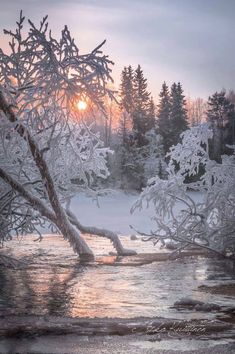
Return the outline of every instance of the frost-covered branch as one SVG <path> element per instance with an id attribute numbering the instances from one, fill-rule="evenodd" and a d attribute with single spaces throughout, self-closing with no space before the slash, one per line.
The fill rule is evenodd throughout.
<path id="1" fill-rule="evenodd" d="M 196 245 L 226 256 L 235 253 L 235 154 L 222 156 L 222 162 L 220 163 L 210 159 L 208 152 L 208 147 L 209 141 L 212 137 L 212 132 L 207 124 L 205 124 L 192 128 L 182 134 L 182 143 L 172 147 L 169 155 L 168 176 L 168 180 L 161 180 L 158 176 L 148 181 L 148 185 L 141 194 L 132 209 L 132 213 L 137 208 L 141 209 L 146 205 L 154 205 L 154 213 L 153 218 L 156 223 L 156 228 L 149 236 L 148 240 L 158 240 L 164 243 L 167 239 L 171 239 L 184 245 Z"/>
<path id="2" fill-rule="evenodd" d="M 59 40 L 54 38 L 48 28 L 47 16 L 37 26 L 29 20 L 28 34 L 25 30 L 25 20 L 22 11 L 15 31 L 4 31 L 11 39 L 9 53 L 0 52 L 0 208 L 1 212 L 0 223 L 0 235 L 1 241 L 11 238 L 15 234 L 22 234 L 30 232 L 36 232 L 40 234 L 40 228 L 49 223 L 51 229 L 59 231 L 70 243 L 80 256 L 89 259 L 93 257 L 92 252 L 80 234 L 80 229 L 72 223 L 63 206 L 75 193 L 90 188 L 95 178 L 106 178 L 109 174 L 106 164 L 106 158 L 109 150 L 104 147 L 98 136 L 83 121 L 80 113 L 77 108 L 78 100 L 85 99 L 103 110 L 103 99 L 106 94 L 112 95 L 112 91 L 108 89 L 107 83 L 111 78 L 111 62 L 108 57 L 102 53 L 101 48 L 104 42 L 88 54 L 81 55 L 79 50 L 66 25 Z M 105 229 L 103 236 L 110 238 Z M 121 249 L 118 244 L 119 240 L 115 244 Z"/>
<path id="3" fill-rule="evenodd" d="M 75 215 L 68 209 L 67 210 L 66 209 L 67 213 L 72 224 L 76 226 L 78 230 L 85 234 L 89 234 L 108 238 L 111 242 L 117 251 L 118 255 L 127 256 L 136 254 L 136 252 L 132 250 L 126 249 L 123 247 L 117 234 L 111 231 L 106 229 L 102 229 L 92 226 L 85 226 L 80 223 L 77 219 Z"/>

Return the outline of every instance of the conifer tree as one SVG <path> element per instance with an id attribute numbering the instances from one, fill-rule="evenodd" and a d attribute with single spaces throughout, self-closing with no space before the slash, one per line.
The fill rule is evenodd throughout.
<path id="1" fill-rule="evenodd" d="M 165 82 L 164 81 L 160 94 L 159 93 L 160 101 L 158 105 L 158 118 L 157 122 L 158 130 L 159 134 L 162 136 L 163 140 L 163 144 L 165 153 L 166 153 L 170 150 L 169 149 L 172 144 L 172 128 L 170 119 L 171 109 L 171 105 L 170 98 L 169 89 Z"/>
<path id="2" fill-rule="evenodd" d="M 187 117 L 186 102 L 185 97 L 183 94 L 183 90 L 181 85 L 180 82 L 178 84 L 174 83 L 173 84 L 171 88 L 171 111 L 170 118 L 172 129 L 172 141 L 173 145 L 176 145 L 179 141 L 180 134 L 187 129 L 188 129 L 188 122 Z"/>
<path id="3" fill-rule="evenodd" d="M 148 131 L 155 128 L 156 126 L 156 111 L 155 104 L 152 96 L 149 101 L 149 104 L 147 116 L 147 131 Z"/>
<path id="4" fill-rule="evenodd" d="M 120 102 L 121 110 L 119 132 L 120 142 L 116 149 L 116 153 L 118 157 L 119 168 L 121 183 L 122 187 L 141 189 L 146 183 L 146 170 L 145 165 L 147 160 L 156 161 L 159 163 L 158 158 L 150 147 L 150 142 L 159 140 L 150 139 L 147 135 L 151 130 L 151 134 L 156 134 L 155 129 L 155 107 L 153 99 L 147 89 L 147 80 L 144 76 L 140 64 L 134 72 L 131 66 L 124 68 L 121 78 L 120 95 Z M 150 173 L 149 167 L 148 172 Z"/>
<path id="5" fill-rule="evenodd" d="M 124 68 L 121 74 L 121 81 L 119 93 L 120 101 L 120 115 L 118 131 L 118 141 L 115 147 L 115 153 L 116 157 L 115 159 L 117 167 L 115 166 L 119 176 L 120 180 L 120 185 L 123 189 L 127 184 L 129 163 L 130 149 L 131 142 L 130 139 L 133 126 L 133 119 L 132 117 L 134 109 L 134 89 L 133 85 L 134 75 L 134 71 L 130 64 L 129 66 Z"/>
<path id="6" fill-rule="evenodd" d="M 128 140 L 128 135 L 130 131 L 132 128 L 132 116 L 134 109 L 134 91 L 133 84 L 134 76 L 134 72 L 131 66 L 129 65 L 128 67 L 124 67 L 124 68 L 121 74 L 121 81 L 119 93 L 121 114 L 120 113 L 119 135 L 121 139 L 121 143 L 125 145 L 127 144 Z"/>
<path id="7" fill-rule="evenodd" d="M 120 98 L 120 105 L 121 109 L 126 111 L 126 112 L 130 114 L 133 112 L 134 108 L 134 89 L 133 85 L 134 77 L 134 73 L 133 68 L 129 65 L 128 67 L 124 67 L 124 68 L 121 74 L 121 81 L 119 94 Z"/>
<path id="8" fill-rule="evenodd" d="M 146 142 L 144 136 L 148 129 L 148 118 L 149 98 L 150 94 L 147 90 L 147 81 L 139 64 L 135 72 L 134 80 L 134 84 L 135 96 L 134 94 L 135 108 L 133 114 L 133 128 L 135 132 L 137 144 L 139 146 L 143 146 Z"/>
<path id="9" fill-rule="evenodd" d="M 211 123 L 213 131 L 213 138 L 211 144 L 211 157 L 219 162 L 222 154 L 226 152 L 226 144 L 234 144 L 234 126 L 235 112 L 234 105 L 226 98 L 226 94 L 225 90 L 220 92 L 217 92 L 210 97 L 209 96 L 208 103 L 207 120 Z"/>

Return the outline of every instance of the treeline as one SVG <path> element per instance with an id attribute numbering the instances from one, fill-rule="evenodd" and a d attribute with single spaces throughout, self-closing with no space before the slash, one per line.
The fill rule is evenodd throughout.
<path id="1" fill-rule="evenodd" d="M 175 144 L 179 141 L 180 134 L 189 126 L 186 107 L 186 102 L 181 83 L 173 83 L 170 90 L 164 81 L 159 98 L 159 104 L 156 106 L 150 92 L 148 90 L 147 80 L 144 76 L 143 71 L 139 64 L 135 71 L 131 66 L 124 68 L 121 75 L 121 81 L 119 93 L 120 108 L 121 112 L 118 133 L 118 138 L 114 148 L 116 153 L 114 163 L 110 166 L 113 173 L 113 178 L 120 183 L 120 188 L 131 188 L 140 189 L 146 185 L 148 179 L 156 175 L 162 178 L 166 176 L 166 154 L 171 146 Z"/>
<path id="2" fill-rule="evenodd" d="M 186 102 L 181 84 L 173 83 L 170 90 L 164 81 L 159 97 L 159 105 L 156 107 L 150 93 L 147 89 L 147 81 L 139 64 L 135 72 L 131 66 L 125 67 L 122 72 L 120 90 L 119 94 L 120 98 L 120 106 L 123 113 L 121 120 L 120 132 L 124 143 L 126 143 L 127 138 L 131 133 L 132 142 L 138 147 L 148 144 L 148 140 L 145 135 L 149 131 L 153 129 L 160 134 L 163 140 L 164 150 L 165 154 L 169 149 L 170 147 L 178 142 L 180 134 L 189 127 L 186 106 Z"/>
<path id="3" fill-rule="evenodd" d="M 109 182 L 117 187 L 126 188 L 140 189 L 146 185 L 148 179 L 157 175 L 162 178 L 166 178 L 166 166 L 167 160 L 166 156 L 171 146 L 176 145 L 180 140 L 180 134 L 191 126 L 207 121 L 211 124 L 214 133 L 214 137 L 210 144 L 210 150 L 211 158 L 220 161 L 222 154 L 228 154 L 232 152 L 227 146 L 235 143 L 235 95 L 233 91 L 226 94 L 225 90 L 215 93 L 209 97 L 207 102 L 199 98 L 195 100 L 186 100 L 181 82 L 173 83 L 169 86 L 164 82 L 161 89 L 157 106 L 148 89 L 148 84 L 140 64 L 135 70 L 132 66 L 124 67 L 121 76 L 121 82 L 119 90 L 119 107 L 109 109 L 102 136 L 107 146 L 111 147 L 116 152 L 109 160 L 111 174 Z"/>

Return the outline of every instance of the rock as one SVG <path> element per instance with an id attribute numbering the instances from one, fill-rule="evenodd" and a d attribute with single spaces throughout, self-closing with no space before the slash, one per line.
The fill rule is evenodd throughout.
<path id="1" fill-rule="evenodd" d="M 130 240 L 137 240 L 137 236 L 133 234 L 133 235 L 130 236 Z"/>
<path id="2" fill-rule="evenodd" d="M 110 251 L 109 254 L 111 256 L 117 256 L 117 253 L 116 252 Z"/>
<path id="3" fill-rule="evenodd" d="M 202 305 L 205 304 L 201 301 L 188 298 L 184 298 L 180 299 L 181 300 L 175 302 L 174 305 L 174 306 L 179 307 L 186 307 L 193 308 L 198 305 Z"/>
<path id="4" fill-rule="evenodd" d="M 165 247 L 167 248 L 165 249 L 172 250 L 176 250 L 179 246 L 179 244 L 175 242 L 167 242 Z"/>
<path id="5" fill-rule="evenodd" d="M 137 252 L 133 250 L 127 249 L 123 249 L 122 251 L 118 253 L 118 255 L 123 256 L 130 256 L 137 255 Z"/>
<path id="6" fill-rule="evenodd" d="M 174 303 L 174 307 L 182 308 L 186 308 L 193 309 L 196 311 L 208 312 L 213 311 L 220 311 L 221 309 L 221 307 L 219 305 L 211 303 L 205 303 L 201 301 L 188 298 L 183 298 L 178 301 Z"/>
<path id="7" fill-rule="evenodd" d="M 205 312 L 216 311 L 220 311 L 221 307 L 219 305 L 211 303 L 205 303 L 203 304 L 198 304 L 195 306 L 195 310 L 198 311 Z"/>

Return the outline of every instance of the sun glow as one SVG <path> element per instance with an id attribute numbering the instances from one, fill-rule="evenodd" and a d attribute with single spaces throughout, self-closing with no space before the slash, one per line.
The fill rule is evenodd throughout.
<path id="1" fill-rule="evenodd" d="M 86 110 L 87 106 L 87 103 L 84 101 L 81 100 L 77 102 L 77 106 L 78 110 L 82 111 Z"/>

